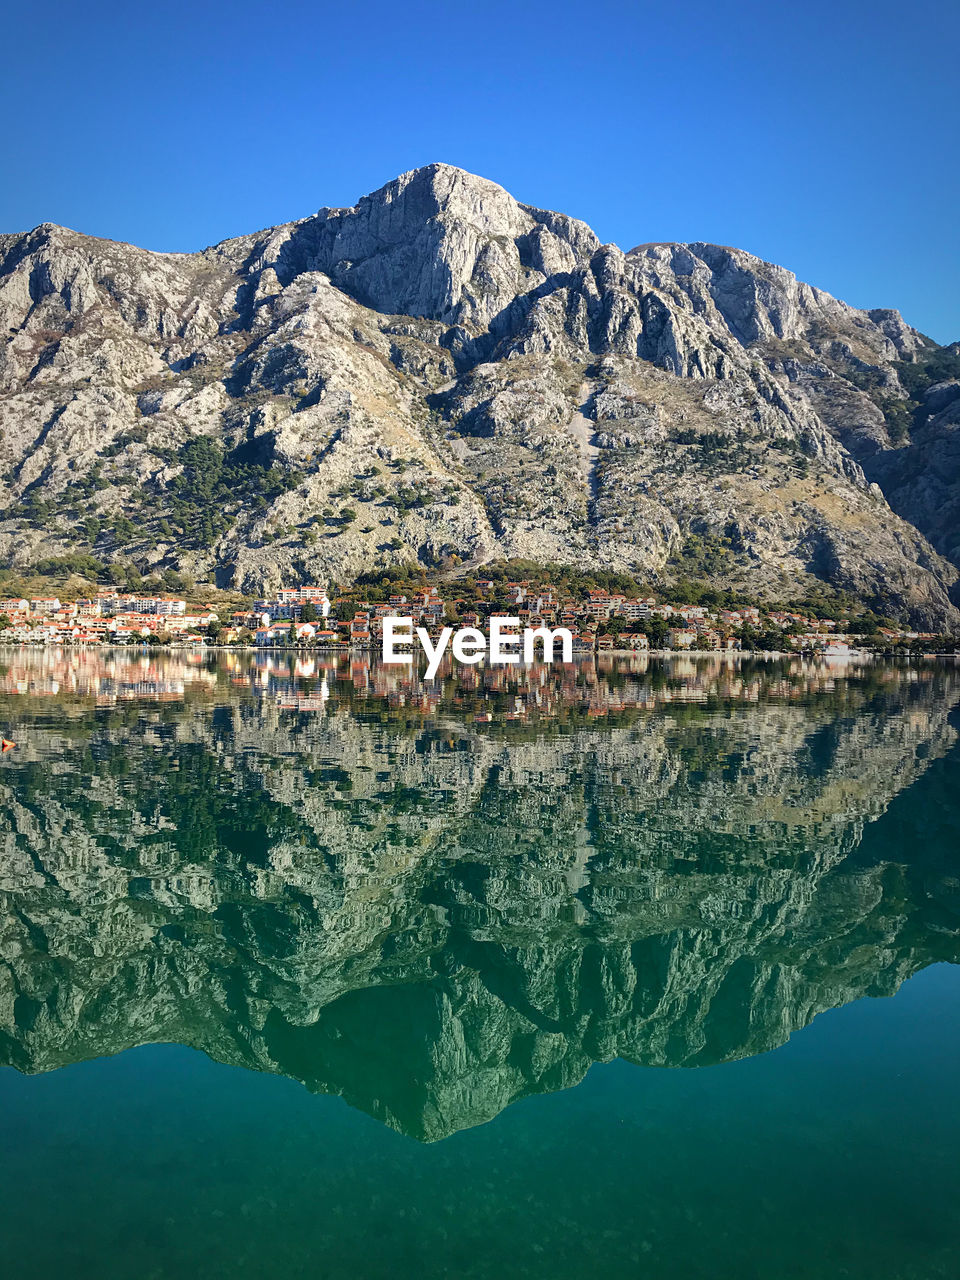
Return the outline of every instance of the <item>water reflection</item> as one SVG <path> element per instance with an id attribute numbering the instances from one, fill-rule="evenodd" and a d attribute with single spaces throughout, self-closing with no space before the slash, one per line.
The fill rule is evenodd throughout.
<path id="1" fill-rule="evenodd" d="M 960 893 L 950 855 L 957 803 L 934 766 L 952 747 L 960 678 L 951 668 L 751 664 L 722 658 L 664 664 L 639 658 L 517 672 L 468 668 L 436 684 L 360 659 L 30 652 L 0 659 L 0 728 L 14 729 L 19 747 L 0 763 L 0 1061 L 35 1072 L 154 1040 L 193 1044 L 220 1060 L 295 1077 L 314 1090 L 336 1093 L 405 1133 L 428 1141 L 485 1121 L 520 1096 L 572 1086 L 593 1062 L 621 1056 L 639 1063 L 693 1067 L 774 1048 L 823 1009 L 863 996 L 892 993 L 909 974 L 937 960 L 960 960 Z"/>

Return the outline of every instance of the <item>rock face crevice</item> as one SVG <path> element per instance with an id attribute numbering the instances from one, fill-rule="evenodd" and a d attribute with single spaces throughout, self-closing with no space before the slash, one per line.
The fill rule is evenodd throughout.
<path id="1" fill-rule="evenodd" d="M 694 530 L 723 542 L 732 522 L 741 534 L 704 573 L 723 584 L 783 599 L 837 586 L 922 626 L 956 626 L 958 468 L 952 444 L 958 400 L 936 387 L 908 442 L 889 425 L 915 392 L 904 372 L 943 354 L 892 311 L 858 311 L 741 250 L 705 244 L 645 244 L 624 253 L 572 218 L 521 204 L 495 183 L 439 163 L 401 176 L 348 209 L 332 209 L 192 254 L 159 254 L 46 225 L 0 240 L 0 560 L 22 566 L 77 551 L 152 567 L 174 567 L 256 592 L 295 576 L 348 576 L 378 565 L 416 562 L 436 567 L 516 556 L 627 570 L 653 583 L 669 581 Z M 214 442 L 223 456 L 266 449 L 273 462 L 219 489 L 184 485 L 187 447 L 200 436 Z M 592 385 L 591 485 L 583 485 L 583 382 Z M 824 538 L 835 550 L 824 578 L 806 548 Z M 344 505 L 357 513 L 351 522 L 330 519 Z"/>

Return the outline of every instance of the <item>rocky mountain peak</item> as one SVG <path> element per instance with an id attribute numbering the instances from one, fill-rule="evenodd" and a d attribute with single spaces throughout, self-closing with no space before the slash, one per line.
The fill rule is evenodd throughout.
<path id="1" fill-rule="evenodd" d="M 447 164 L 431 164 L 401 175 L 348 209 L 323 209 L 291 234 L 309 244 L 300 261 L 305 268 L 322 271 L 355 299 L 383 313 L 414 315 L 482 330 L 520 294 L 526 293 L 558 270 L 569 270 L 598 246 L 597 238 L 585 225 L 565 217 L 523 206 L 499 185 Z"/>
<path id="2" fill-rule="evenodd" d="M 321 214 L 368 211 L 371 218 L 378 218 L 388 208 L 397 219 L 393 226 L 405 237 L 408 226 L 442 217 L 453 223 L 468 223 L 484 233 L 494 235 L 512 235 L 521 229 L 522 216 L 518 202 L 499 184 L 454 166 L 441 163 L 433 163 L 401 174 L 374 192 L 361 198 L 352 210 L 321 210 Z"/>

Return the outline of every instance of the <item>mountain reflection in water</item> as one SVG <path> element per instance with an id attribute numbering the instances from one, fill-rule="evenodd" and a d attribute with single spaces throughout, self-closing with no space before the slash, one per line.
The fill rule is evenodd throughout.
<path id="1" fill-rule="evenodd" d="M 910 974 L 936 961 L 960 961 L 960 890 L 950 854 L 958 801 L 942 783 L 934 802 L 917 788 L 932 762 L 952 748 L 960 674 L 949 665 L 877 666 L 630 659 L 524 670 L 463 668 L 434 685 L 361 659 L 0 651 L 0 724 L 20 745 L 0 763 L 0 1062 L 34 1073 L 156 1040 L 197 1046 L 217 1060 L 293 1077 L 313 1090 L 334 1093 L 406 1134 L 428 1142 L 488 1120 L 519 1097 L 573 1086 L 596 1060 L 689 1068 L 765 1052 L 824 1010 L 866 995 L 891 995 Z"/>

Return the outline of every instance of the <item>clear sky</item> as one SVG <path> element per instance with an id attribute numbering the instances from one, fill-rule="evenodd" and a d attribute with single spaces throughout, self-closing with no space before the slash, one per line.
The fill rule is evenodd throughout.
<path id="1" fill-rule="evenodd" d="M 490 177 L 523 201 L 578 216 L 623 248 L 654 240 L 704 240 L 745 247 L 857 306 L 892 306 L 941 343 L 960 338 L 960 6 L 953 0 L 719 0 L 693 3 L 547 0 L 333 4 L 278 0 L 171 0 L 158 4 L 49 0 L 8 9 L 3 31 L 0 230 L 19 231 L 46 221 L 156 249 L 190 250 L 332 205 L 347 205 L 405 170 L 439 159 Z"/>

